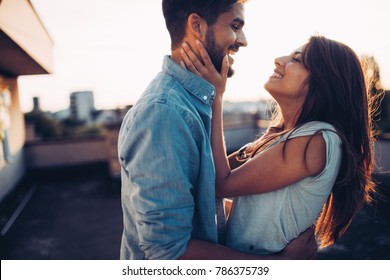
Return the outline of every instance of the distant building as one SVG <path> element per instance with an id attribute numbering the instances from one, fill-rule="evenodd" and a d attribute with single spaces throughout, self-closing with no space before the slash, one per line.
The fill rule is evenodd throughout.
<path id="1" fill-rule="evenodd" d="M 118 115 L 117 110 L 111 109 L 113 110 L 99 110 L 95 112 L 93 120 L 94 124 L 101 125 L 106 125 L 118 123 L 122 120 L 118 118 L 121 117 Z"/>
<path id="2" fill-rule="evenodd" d="M 0 97 L 1 97 L 0 108 L 0 204 L 5 198 L 21 181 L 26 172 L 26 168 L 24 156 L 26 133 L 24 119 L 20 106 L 18 84 L 17 80 L 20 75 L 48 74 L 52 72 L 53 68 L 53 41 L 43 25 L 30 1 L 26 0 L 2 0 L 0 3 Z"/>
<path id="3" fill-rule="evenodd" d="M 33 97 L 33 111 L 41 111 L 40 106 L 39 97 Z"/>
<path id="4" fill-rule="evenodd" d="M 69 108 L 67 109 L 62 110 L 52 113 L 53 118 L 54 118 L 59 121 L 63 121 L 70 118 L 71 116 L 71 112 Z"/>
<path id="5" fill-rule="evenodd" d="M 79 92 L 75 92 L 71 93 L 70 98 L 70 106 L 71 116 L 74 120 L 82 122 L 84 122 L 88 124 L 92 123 L 93 119 L 93 115 L 95 111 L 94 100 L 93 92 L 91 91 L 77 91 Z"/>
<path id="6" fill-rule="evenodd" d="M 258 117 L 259 118 L 264 119 L 268 119 L 269 117 L 270 104 L 269 100 L 261 100 L 257 101 L 252 101 L 236 102 L 224 101 L 223 110 L 224 115 L 235 114 L 240 113 L 257 115 Z"/>

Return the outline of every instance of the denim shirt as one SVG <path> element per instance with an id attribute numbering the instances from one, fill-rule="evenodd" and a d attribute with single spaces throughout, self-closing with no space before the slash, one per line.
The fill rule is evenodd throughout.
<path id="1" fill-rule="evenodd" d="M 176 259 L 184 253 L 191 238 L 217 242 L 217 233 L 215 211 L 215 174 L 210 143 L 211 115 L 211 107 L 215 92 L 211 84 L 181 67 L 167 56 L 163 60 L 162 70 L 149 85 L 134 107 L 130 109 L 124 119 L 119 133 L 118 150 L 121 167 L 122 193 L 122 206 L 124 223 L 120 259 Z"/>

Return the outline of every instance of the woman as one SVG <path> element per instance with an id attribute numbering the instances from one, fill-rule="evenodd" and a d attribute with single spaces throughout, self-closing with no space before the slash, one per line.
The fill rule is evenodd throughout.
<path id="1" fill-rule="evenodd" d="M 312 36 L 305 45 L 288 55 L 275 59 L 275 70 L 264 86 L 277 103 L 276 111 L 267 132 L 259 139 L 228 157 L 225 152 L 222 123 L 222 99 L 225 88 L 229 59 L 225 57 L 221 74 L 215 70 L 202 44 L 197 45 L 203 61 L 202 64 L 187 45 L 183 45 L 183 66 L 212 83 L 216 88 L 217 94 L 213 104 L 212 135 L 211 141 L 216 170 L 216 194 L 221 197 L 234 197 L 233 204 L 227 223 L 227 245 L 238 250 L 254 253 L 268 254 L 282 250 L 287 243 L 315 222 L 315 232 L 322 248 L 334 243 L 345 231 L 358 211 L 365 202 L 370 202 L 376 187 L 371 178 L 373 167 L 373 141 L 371 98 L 368 93 L 361 64 L 355 52 L 344 44 L 319 36 Z"/>

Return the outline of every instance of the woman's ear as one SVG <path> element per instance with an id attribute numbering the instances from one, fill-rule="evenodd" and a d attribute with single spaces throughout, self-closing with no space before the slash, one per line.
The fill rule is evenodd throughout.
<path id="1" fill-rule="evenodd" d="M 203 42 L 204 41 L 207 29 L 207 25 L 205 21 L 202 17 L 195 13 L 193 13 L 189 15 L 187 22 L 187 27 L 189 32 L 194 38 L 198 39 Z"/>

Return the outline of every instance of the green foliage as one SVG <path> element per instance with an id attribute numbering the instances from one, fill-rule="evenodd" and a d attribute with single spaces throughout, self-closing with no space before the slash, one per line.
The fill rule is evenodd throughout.
<path id="1" fill-rule="evenodd" d="M 76 126 L 72 131 L 71 136 L 74 137 L 86 137 L 91 136 L 89 137 L 103 135 L 104 133 L 104 128 L 101 126 L 96 125 L 92 125 L 88 126 L 83 125 L 81 126 Z"/>
<path id="2" fill-rule="evenodd" d="M 361 58 L 364 71 L 369 83 L 368 84 L 370 94 L 375 97 L 374 102 L 374 107 L 376 111 L 374 115 L 374 121 L 376 126 L 380 132 L 385 133 L 390 133 L 390 91 L 385 91 L 381 84 L 381 79 L 380 70 L 378 64 L 373 56 L 363 56 Z"/>
<path id="3" fill-rule="evenodd" d="M 61 122 L 53 118 L 47 113 L 40 111 L 34 111 L 25 114 L 25 119 L 26 123 L 34 124 L 35 129 L 35 133 L 43 139 L 58 138 L 60 137 L 73 138 L 89 137 L 100 136 L 104 134 L 104 127 L 97 125 L 86 125 L 82 122 L 76 121 L 70 118 L 66 119 Z"/>
<path id="4" fill-rule="evenodd" d="M 52 138 L 59 137 L 62 135 L 63 129 L 61 124 L 59 121 L 52 118 L 48 115 L 45 113 L 41 111 L 33 111 L 25 114 L 25 119 L 26 123 L 30 123 L 34 124 L 36 134 L 37 134 L 43 138 Z"/>

